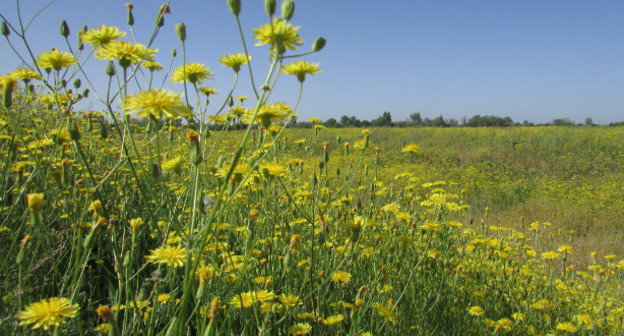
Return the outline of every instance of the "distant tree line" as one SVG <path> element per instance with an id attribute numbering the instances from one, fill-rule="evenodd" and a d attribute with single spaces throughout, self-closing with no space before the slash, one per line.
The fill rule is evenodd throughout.
<path id="1" fill-rule="evenodd" d="M 397 121 L 393 121 L 391 112 L 386 111 L 380 116 L 371 120 L 361 120 L 354 116 L 343 115 L 339 120 L 335 118 L 329 118 L 321 124 L 329 128 L 354 127 L 459 127 L 504 127 L 527 126 L 591 126 L 595 125 L 592 118 L 586 118 L 584 123 L 577 123 L 567 118 L 562 118 L 554 119 L 548 123 L 533 123 L 526 120 L 522 122 L 515 122 L 509 117 L 503 117 L 488 115 L 475 115 L 469 118 L 464 116 L 459 120 L 452 118 L 444 118 L 443 114 L 432 119 L 427 117 L 423 118 L 420 113 L 412 113 L 407 120 Z M 292 127 L 303 128 L 308 128 L 314 125 L 311 121 L 296 121 L 292 123 Z M 624 126 L 624 122 L 618 122 L 610 123 L 609 126 Z"/>

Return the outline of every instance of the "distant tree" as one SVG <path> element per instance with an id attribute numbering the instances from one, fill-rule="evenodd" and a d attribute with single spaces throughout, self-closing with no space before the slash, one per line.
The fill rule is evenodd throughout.
<path id="1" fill-rule="evenodd" d="M 387 127 L 392 126 L 392 120 L 391 113 L 387 111 L 385 111 L 381 116 L 375 119 L 371 120 L 371 125 L 374 126 L 383 126 Z"/>
<path id="2" fill-rule="evenodd" d="M 576 125 L 573 121 L 568 118 L 557 118 L 559 119 L 554 119 L 552 122 L 553 125 L 558 126 L 574 126 Z"/>
<path id="3" fill-rule="evenodd" d="M 413 123 L 413 124 L 417 125 L 421 125 L 422 123 L 422 118 L 419 112 L 410 115 L 410 119 Z"/>
<path id="4" fill-rule="evenodd" d="M 347 115 L 343 115 L 340 120 L 340 124 L 344 127 L 347 127 L 351 125 L 351 121 L 349 117 Z"/>
<path id="5" fill-rule="evenodd" d="M 451 127 L 457 127 L 459 126 L 459 122 L 455 119 L 452 118 L 448 120 L 448 126 Z"/>
<path id="6" fill-rule="evenodd" d="M 593 126 L 594 125 L 593 123 L 593 119 L 589 117 L 587 119 L 586 117 L 584 121 L 585 125 L 589 126 Z"/>
<path id="7" fill-rule="evenodd" d="M 448 124 L 444 119 L 442 115 L 440 115 L 432 120 L 431 125 L 431 126 L 436 127 L 448 127 Z"/>
<path id="8" fill-rule="evenodd" d="M 364 120 L 361 122 L 361 126 L 364 127 L 369 127 L 371 126 L 371 122 L 367 120 Z"/>
<path id="9" fill-rule="evenodd" d="M 338 123 L 336 119 L 334 118 L 329 118 L 324 122 L 324 126 L 333 128 L 338 126 Z"/>

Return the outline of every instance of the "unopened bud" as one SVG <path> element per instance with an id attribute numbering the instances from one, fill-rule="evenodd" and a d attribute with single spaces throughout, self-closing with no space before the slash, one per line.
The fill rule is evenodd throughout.
<path id="1" fill-rule="evenodd" d="M 186 40 L 186 27 L 184 23 L 180 23 L 176 25 L 175 30 L 176 33 L 179 39 L 183 42 Z"/>
<path id="2" fill-rule="evenodd" d="M 106 74 L 110 77 L 114 76 L 115 74 L 115 70 L 114 63 L 111 61 L 108 62 L 106 69 Z"/>
<path id="3" fill-rule="evenodd" d="M 241 8 L 241 1 L 239 0 L 227 0 L 228 5 L 230 10 L 233 14 L 237 16 L 240 14 Z"/>
<path id="4" fill-rule="evenodd" d="M 322 37 L 318 37 L 314 42 L 312 46 L 312 51 L 317 52 L 323 49 L 326 43 L 326 40 Z"/>
<path id="5" fill-rule="evenodd" d="M 293 0 L 286 0 L 282 3 L 281 10 L 282 18 L 288 21 L 293 17 L 295 8 L 295 4 Z"/>
<path id="6" fill-rule="evenodd" d="M 8 37 L 10 34 L 10 30 L 8 25 L 5 20 L 2 20 L 1 27 L 1 32 L 3 36 Z"/>
<path id="7" fill-rule="evenodd" d="M 274 0 L 265 0 L 264 4 L 265 10 L 268 16 L 273 16 L 275 12 L 276 8 L 276 1 Z"/>
<path id="8" fill-rule="evenodd" d="M 78 78 L 76 78 L 73 83 L 74 87 L 77 89 L 79 89 L 81 86 L 81 80 Z"/>
<path id="9" fill-rule="evenodd" d="M 128 11 L 127 16 L 127 23 L 128 25 L 133 26 L 135 21 L 134 18 L 132 11 Z"/>
<path id="10" fill-rule="evenodd" d="M 60 27 L 60 33 L 63 37 L 67 38 L 70 34 L 70 31 L 67 22 L 64 20 L 62 20 Z"/>
<path id="11" fill-rule="evenodd" d="M 172 59 L 173 57 L 174 59 L 177 55 L 177 51 L 176 49 L 172 49 L 171 52 Z"/>

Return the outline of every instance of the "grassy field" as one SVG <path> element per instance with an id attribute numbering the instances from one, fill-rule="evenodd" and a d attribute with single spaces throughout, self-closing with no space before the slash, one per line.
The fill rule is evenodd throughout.
<path id="1" fill-rule="evenodd" d="M 609 335 L 622 330 L 621 287 L 621 248 L 623 129 L 594 127 L 575 128 L 441 129 L 290 129 L 251 130 L 248 145 L 240 147 L 243 131 L 204 132 L 200 149 L 203 160 L 193 165 L 193 132 L 189 127 L 156 129 L 131 126 L 122 132 L 134 139 L 127 148 L 133 160 L 120 153 L 120 137 L 112 131 L 104 140 L 96 120 L 75 119 L 79 139 L 61 127 L 66 123 L 40 112 L 15 110 L 2 118 L 3 203 L 0 242 L 4 249 L 0 331 L 27 334 L 29 329 L 16 326 L 29 313 L 41 319 L 33 305 L 21 310 L 26 304 L 49 297 L 64 298 L 64 324 L 47 321 L 52 334 L 138 334 L 271 335 L 496 334 Z M 241 161 L 230 170 L 238 148 L 242 148 Z"/>
<path id="2" fill-rule="evenodd" d="M 454 182 L 466 190 L 466 201 L 471 205 L 470 216 L 481 217 L 490 209 L 485 223 L 509 226 L 520 229 L 535 221 L 550 222 L 559 229 L 575 232 L 563 236 L 578 247 L 577 262 L 587 262 L 591 251 L 622 255 L 624 247 L 623 219 L 624 215 L 624 168 L 624 129 L 597 127 L 523 127 L 517 128 L 437 128 L 396 129 L 384 128 L 371 130 L 373 143 L 380 148 L 381 161 L 379 178 L 385 182 L 391 182 L 396 175 L 406 172 L 411 173 L 423 182 L 441 181 Z M 330 142 L 339 167 L 352 159 L 342 157 L 342 142 L 354 142 L 360 135 L 361 129 L 325 129 L 320 134 L 320 141 Z M 290 139 L 310 138 L 310 131 L 291 130 L 286 134 Z M 417 143 L 421 149 L 416 154 L 406 155 L 400 151 L 408 143 Z M 309 161 L 322 150 L 317 149 L 299 156 Z"/>

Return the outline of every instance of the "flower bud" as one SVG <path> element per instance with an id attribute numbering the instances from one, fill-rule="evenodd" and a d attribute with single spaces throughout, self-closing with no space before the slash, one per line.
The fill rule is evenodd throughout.
<path id="1" fill-rule="evenodd" d="M 73 83 L 74 87 L 77 89 L 79 89 L 81 86 L 81 80 L 78 78 L 76 78 Z"/>
<path id="2" fill-rule="evenodd" d="M 230 10 L 233 14 L 237 16 L 240 14 L 241 8 L 241 1 L 239 0 L 227 0 L 228 5 Z"/>
<path id="3" fill-rule="evenodd" d="M 184 23 L 178 23 L 175 27 L 175 31 L 179 39 L 183 42 L 186 40 L 186 27 Z"/>
<path id="4" fill-rule="evenodd" d="M 100 125 L 100 135 L 102 138 L 103 139 L 107 139 L 108 137 L 108 127 L 106 123 L 104 122 L 103 121 Z"/>
<path id="5" fill-rule="evenodd" d="M 322 37 L 318 37 L 314 42 L 312 46 L 312 51 L 317 52 L 323 49 L 326 43 L 326 40 Z"/>
<path id="6" fill-rule="evenodd" d="M 174 59 L 177 55 L 177 51 L 176 49 L 172 49 L 171 52 L 172 59 L 173 57 Z"/>
<path id="7" fill-rule="evenodd" d="M 10 30 L 8 25 L 5 20 L 2 20 L 1 27 L 1 32 L 3 36 L 8 37 L 10 34 Z"/>
<path id="8" fill-rule="evenodd" d="M 134 22 L 134 17 L 132 11 L 128 11 L 127 16 L 127 23 L 129 26 L 133 26 L 135 21 Z"/>
<path id="9" fill-rule="evenodd" d="M 231 107 L 235 104 L 234 103 L 232 96 L 231 95 L 228 99 L 227 103 L 229 107 Z"/>
<path id="10" fill-rule="evenodd" d="M 60 27 L 60 33 L 63 37 L 67 38 L 70 34 L 70 31 L 67 22 L 64 20 L 62 20 Z"/>
<path id="11" fill-rule="evenodd" d="M 80 138 L 80 132 L 76 124 L 75 119 L 74 121 L 73 119 L 69 121 L 67 125 L 67 130 L 70 135 L 71 140 L 76 141 L 78 141 Z"/>
<path id="12" fill-rule="evenodd" d="M 28 208 L 34 212 L 38 212 L 40 209 L 43 203 L 44 194 L 42 193 L 32 193 L 27 195 L 27 204 Z"/>
<path id="13" fill-rule="evenodd" d="M 156 26 L 160 27 L 164 26 L 164 14 L 160 13 L 159 13 L 156 18 L 155 22 Z"/>
<path id="14" fill-rule="evenodd" d="M 288 21 L 293 17 L 295 8 L 295 4 L 293 0 L 286 0 L 282 2 L 281 10 L 282 18 Z"/>
<path id="15" fill-rule="evenodd" d="M 274 0 L 265 0 L 264 4 L 265 10 L 268 16 L 273 16 L 276 10 L 276 1 Z"/>

